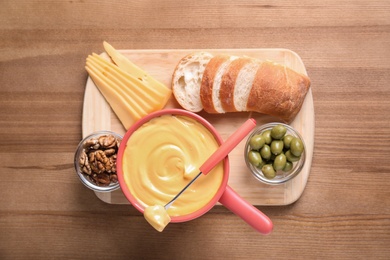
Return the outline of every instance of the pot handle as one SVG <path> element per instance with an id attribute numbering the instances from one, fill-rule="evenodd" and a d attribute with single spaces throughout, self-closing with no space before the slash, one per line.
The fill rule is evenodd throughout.
<path id="1" fill-rule="evenodd" d="M 224 192 L 219 200 L 219 202 L 238 216 L 240 217 L 257 231 L 265 235 L 270 234 L 273 228 L 273 224 L 271 220 L 267 216 L 237 194 L 233 189 L 227 186 Z"/>

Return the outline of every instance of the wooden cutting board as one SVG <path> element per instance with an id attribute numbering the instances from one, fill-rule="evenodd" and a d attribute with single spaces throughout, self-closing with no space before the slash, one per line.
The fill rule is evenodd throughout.
<path id="1" fill-rule="evenodd" d="M 242 141 L 229 155 L 230 167 L 230 173 L 228 185 L 249 202 L 254 205 L 288 205 L 299 199 L 305 188 L 310 172 L 313 154 L 315 125 L 313 99 L 311 88 L 306 97 L 300 112 L 290 125 L 297 129 L 304 139 L 306 146 L 307 160 L 301 173 L 292 180 L 282 185 L 272 186 L 261 183 L 255 179 L 247 168 L 244 159 L 244 147 L 246 140 Z M 222 53 L 241 56 L 245 55 L 261 59 L 274 61 L 287 66 L 298 72 L 308 75 L 300 57 L 295 53 L 286 49 L 204 49 L 200 50 L 183 49 L 179 50 L 126 50 L 120 51 L 133 62 L 170 88 L 172 74 L 179 60 L 186 55 L 196 51 L 207 51 L 215 54 Z M 95 131 L 104 130 L 110 130 L 122 135 L 126 134 L 124 128 L 91 79 L 88 78 L 85 91 L 82 124 L 82 132 L 84 137 Z M 243 112 L 220 114 L 208 114 L 202 110 L 199 114 L 213 124 L 225 141 L 241 124 L 251 117 L 255 118 L 258 125 L 278 121 L 276 118 L 252 112 Z M 114 204 L 129 204 L 120 189 L 110 193 L 95 192 L 96 196 L 104 202 Z M 181 108 L 172 95 L 165 108 Z M 103 56 L 108 57 L 104 52 Z"/>

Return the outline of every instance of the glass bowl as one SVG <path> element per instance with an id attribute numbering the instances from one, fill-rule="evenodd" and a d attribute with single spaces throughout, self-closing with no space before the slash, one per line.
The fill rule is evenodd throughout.
<path id="1" fill-rule="evenodd" d="M 289 125 L 281 123 L 269 123 L 264 125 L 257 127 L 249 136 L 246 142 L 244 152 L 244 156 L 247 167 L 256 179 L 266 184 L 274 185 L 283 184 L 297 176 L 300 173 L 304 166 L 306 157 L 306 149 L 304 141 L 301 135 L 294 128 Z M 304 149 L 299 160 L 293 163 L 293 166 L 291 170 L 287 172 L 281 171 L 283 170 L 276 171 L 276 176 L 272 179 L 265 177 L 264 173 L 262 172 L 261 168 L 255 166 L 250 163 L 247 155 L 251 148 L 249 144 L 251 138 L 255 135 L 260 134 L 267 130 L 271 130 L 275 125 L 284 125 L 287 129 L 286 135 L 288 134 L 301 139 Z"/>
<path id="2" fill-rule="evenodd" d="M 80 161 L 81 157 L 86 149 L 85 142 L 92 139 L 97 139 L 102 136 L 106 136 L 111 135 L 115 137 L 118 142 L 116 144 L 114 148 L 115 150 L 115 156 L 112 160 L 116 161 L 116 159 L 116 155 L 118 151 L 119 147 L 119 143 L 120 143 L 123 137 L 116 133 L 109 131 L 97 131 L 85 137 L 78 145 L 74 158 L 74 164 L 76 172 L 79 178 L 84 185 L 90 189 L 95 191 L 102 192 L 110 192 L 115 190 L 120 187 L 119 183 L 117 180 L 117 176 L 110 177 L 110 184 L 98 184 L 92 177 L 93 172 L 91 175 L 89 175 L 83 172 L 83 165 Z M 110 148 L 97 148 L 100 150 L 106 150 Z M 107 176 L 111 176 L 110 174 Z M 111 157 L 112 155 L 108 156 Z M 116 168 L 116 162 L 115 163 Z"/>

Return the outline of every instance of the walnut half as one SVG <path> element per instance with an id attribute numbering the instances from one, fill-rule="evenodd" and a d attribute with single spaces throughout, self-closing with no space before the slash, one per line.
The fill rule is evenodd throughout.
<path id="1" fill-rule="evenodd" d="M 83 151 L 80 157 L 79 162 L 81 169 L 82 173 L 86 175 L 94 183 L 99 186 L 107 186 L 113 183 L 117 183 L 116 160 L 118 150 L 120 142 L 115 136 L 108 134 L 110 135 L 103 135 L 97 138 L 91 138 L 87 140 L 83 143 Z"/>

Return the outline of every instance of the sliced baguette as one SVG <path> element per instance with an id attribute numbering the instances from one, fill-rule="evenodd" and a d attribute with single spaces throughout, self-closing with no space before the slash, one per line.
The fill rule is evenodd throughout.
<path id="1" fill-rule="evenodd" d="M 217 55 L 211 59 L 207 65 L 205 70 L 203 76 L 200 89 L 200 97 L 204 110 L 209 113 L 219 113 L 214 106 L 213 98 L 213 94 L 214 82 L 216 78 L 218 71 L 224 63 L 229 61 L 230 56 L 226 55 Z"/>
<path id="2" fill-rule="evenodd" d="M 251 58 L 245 57 L 241 57 L 236 59 L 231 62 L 223 75 L 219 92 L 219 95 L 222 107 L 225 112 L 230 112 L 243 111 L 246 109 L 246 105 L 249 93 L 255 73 L 254 72 L 256 68 L 255 64 Z"/>
<path id="3" fill-rule="evenodd" d="M 252 59 L 251 62 L 247 63 L 240 71 L 236 80 L 236 86 L 239 86 L 234 88 L 234 96 L 233 94 L 234 105 L 237 111 L 247 111 L 247 104 L 250 92 L 252 88 L 254 79 L 261 62 L 258 60 Z"/>
<path id="4" fill-rule="evenodd" d="M 204 108 L 200 99 L 200 90 L 203 74 L 206 66 L 209 62 L 213 55 L 207 52 L 198 52 L 186 56 L 181 59 L 175 69 L 172 79 L 172 87 L 173 93 L 176 99 L 181 106 L 185 109 L 194 112 L 198 112 Z"/>
<path id="5" fill-rule="evenodd" d="M 219 67 L 214 79 L 212 90 L 212 99 L 214 108 L 217 113 L 224 113 L 226 112 L 223 107 L 222 103 L 222 99 L 220 96 L 221 88 L 222 84 L 223 76 L 227 73 L 231 63 L 239 57 L 234 56 L 230 56 L 228 60 L 226 61 Z"/>
<path id="6" fill-rule="evenodd" d="M 301 108 L 305 97 L 310 87 L 310 80 L 307 76 L 300 74 L 285 66 L 269 61 L 264 61 L 260 66 L 256 73 L 247 103 L 247 111 L 253 111 L 274 116 L 279 118 L 286 122 L 290 122 L 297 114 Z"/>
<path id="7" fill-rule="evenodd" d="M 288 123 L 292 121 L 300 110 L 306 95 L 310 87 L 310 79 L 305 75 L 298 73 L 287 67 L 273 62 L 247 58 L 239 58 L 226 55 L 218 55 L 214 57 L 208 53 L 208 55 L 196 53 L 183 58 L 175 70 L 173 78 L 172 87 L 174 95 L 179 103 L 183 108 L 197 113 L 203 109 L 209 113 L 220 113 L 238 111 L 251 111 L 271 115 L 280 119 Z M 186 74 L 192 75 L 189 79 L 196 73 L 196 81 L 186 80 Z M 200 58 L 199 55 L 205 55 Z"/>

